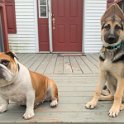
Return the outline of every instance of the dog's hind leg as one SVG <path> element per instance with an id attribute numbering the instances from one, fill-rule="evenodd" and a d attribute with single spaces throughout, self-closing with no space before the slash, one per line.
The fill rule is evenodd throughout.
<path id="1" fill-rule="evenodd" d="M 114 99 L 114 98 L 115 97 L 110 94 L 106 96 L 102 95 L 100 96 L 99 100 L 102 101 L 110 101 Z"/>
<path id="2" fill-rule="evenodd" d="M 56 85 L 53 80 L 49 80 L 48 86 L 49 84 L 48 89 L 48 93 L 50 97 L 51 102 L 50 105 L 52 107 L 56 107 L 58 104 L 58 89 Z"/>

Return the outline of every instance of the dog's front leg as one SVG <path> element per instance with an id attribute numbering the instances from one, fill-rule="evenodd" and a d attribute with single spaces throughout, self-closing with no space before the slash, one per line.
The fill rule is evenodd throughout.
<path id="1" fill-rule="evenodd" d="M 1 96 L 0 97 L 0 113 L 5 112 L 7 109 L 9 101 L 5 99 Z"/>
<path id="2" fill-rule="evenodd" d="M 29 119 L 33 117 L 34 115 L 34 106 L 35 96 L 35 92 L 33 91 L 31 91 L 27 93 L 26 96 L 26 111 L 23 116 L 25 120 L 26 119 Z"/>
<path id="3" fill-rule="evenodd" d="M 119 112 L 120 112 L 120 108 L 122 101 L 123 94 L 124 90 L 124 79 L 119 79 L 117 84 L 117 88 L 114 96 L 114 101 L 112 106 L 109 112 L 109 116 L 111 117 L 115 117 L 118 116 Z"/>
<path id="4" fill-rule="evenodd" d="M 91 101 L 86 104 L 85 106 L 87 109 L 91 109 L 95 108 L 99 99 L 101 95 L 101 92 L 104 86 L 106 81 L 105 74 L 102 72 L 101 71 L 99 78 L 96 88 L 96 90 L 94 95 Z"/>

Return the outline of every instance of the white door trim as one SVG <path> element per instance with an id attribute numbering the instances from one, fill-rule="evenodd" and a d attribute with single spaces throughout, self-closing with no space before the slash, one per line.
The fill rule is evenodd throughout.
<path id="1" fill-rule="evenodd" d="M 38 13 L 37 9 L 38 11 L 37 5 L 37 3 L 38 5 L 37 0 L 36 1 L 34 0 L 34 11 L 35 15 L 34 13 L 35 17 L 35 31 L 36 45 L 36 51 L 38 54 L 39 50 L 39 39 L 38 26 Z"/>
<path id="2" fill-rule="evenodd" d="M 48 0 L 48 20 L 49 34 L 49 48 L 50 52 L 53 52 L 53 47 L 52 34 L 52 2 L 51 1 L 53 0 Z"/>

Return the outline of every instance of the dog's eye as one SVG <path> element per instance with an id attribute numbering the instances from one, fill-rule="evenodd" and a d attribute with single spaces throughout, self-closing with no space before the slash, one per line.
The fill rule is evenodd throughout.
<path id="1" fill-rule="evenodd" d="M 108 30 L 110 29 L 110 25 L 108 25 L 104 26 L 105 29 Z"/>
<path id="2" fill-rule="evenodd" d="M 123 29 L 118 25 L 116 25 L 115 28 L 115 30 L 118 30 Z"/>
<path id="3" fill-rule="evenodd" d="M 8 60 L 1 60 L 1 64 L 4 64 L 2 65 L 8 66 L 9 62 Z"/>

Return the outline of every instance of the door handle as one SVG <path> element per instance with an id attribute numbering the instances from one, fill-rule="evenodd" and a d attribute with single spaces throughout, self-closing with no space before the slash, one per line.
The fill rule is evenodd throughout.
<path id="1" fill-rule="evenodd" d="M 52 20 L 53 24 L 53 30 L 55 30 L 55 18 L 53 16 Z"/>

